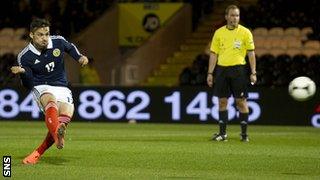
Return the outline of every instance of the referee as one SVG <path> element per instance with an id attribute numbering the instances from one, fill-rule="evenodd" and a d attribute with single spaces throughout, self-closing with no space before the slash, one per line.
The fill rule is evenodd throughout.
<path id="1" fill-rule="evenodd" d="M 219 133 L 214 134 L 213 140 L 218 141 L 226 141 L 227 139 L 226 128 L 228 120 L 228 113 L 227 109 L 228 99 L 232 94 L 235 99 L 237 108 L 240 111 L 239 116 L 241 127 L 241 141 L 248 142 L 249 140 L 247 133 L 248 117 L 249 110 L 247 103 L 247 92 L 248 78 L 247 76 L 245 56 L 248 55 L 251 72 L 250 77 L 251 85 L 257 82 L 256 72 L 256 62 L 254 50 L 254 45 L 252 33 L 245 27 L 239 24 L 240 14 L 240 9 L 234 5 L 229 5 L 225 11 L 225 18 L 228 24 L 220 28 L 215 31 L 211 44 L 210 51 L 210 56 L 207 79 L 208 86 L 212 88 L 213 82 L 213 73 L 216 67 L 215 76 L 215 94 L 219 100 Z"/>

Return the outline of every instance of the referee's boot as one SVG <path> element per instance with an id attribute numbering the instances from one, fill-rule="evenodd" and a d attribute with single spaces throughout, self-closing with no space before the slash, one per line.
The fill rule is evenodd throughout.
<path id="1" fill-rule="evenodd" d="M 249 142 L 249 139 L 247 134 L 240 134 L 240 140 L 243 142 Z"/>
<path id="2" fill-rule="evenodd" d="M 217 141 L 227 141 L 227 134 L 223 134 L 215 133 L 213 136 L 212 140 Z"/>

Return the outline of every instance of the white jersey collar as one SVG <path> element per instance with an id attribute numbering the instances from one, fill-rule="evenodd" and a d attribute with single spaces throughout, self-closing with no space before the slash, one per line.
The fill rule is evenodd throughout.
<path id="1" fill-rule="evenodd" d="M 35 54 L 40 56 L 41 54 L 41 52 L 35 48 L 31 42 L 30 42 L 28 46 L 29 49 Z M 53 45 L 51 37 L 49 37 L 47 48 L 48 49 L 52 49 L 53 47 Z"/>

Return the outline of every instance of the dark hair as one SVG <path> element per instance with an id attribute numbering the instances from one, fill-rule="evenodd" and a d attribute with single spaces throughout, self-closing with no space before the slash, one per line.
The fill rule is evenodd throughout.
<path id="1" fill-rule="evenodd" d="M 240 11 L 239 7 L 235 5 L 230 5 L 226 8 L 225 13 L 225 15 L 228 15 L 230 9 L 238 9 Z"/>
<path id="2" fill-rule="evenodd" d="M 35 31 L 39 28 L 46 27 L 50 27 L 50 25 L 51 25 L 49 21 L 45 19 L 35 18 L 35 20 L 34 18 L 30 24 L 30 32 L 34 32 Z"/>

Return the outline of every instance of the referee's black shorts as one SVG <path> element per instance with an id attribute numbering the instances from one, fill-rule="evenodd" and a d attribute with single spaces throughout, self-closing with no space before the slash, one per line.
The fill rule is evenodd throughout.
<path id="1" fill-rule="evenodd" d="M 220 98 L 233 96 L 235 98 L 247 98 L 248 94 L 248 86 L 249 78 L 248 80 L 247 70 L 245 65 L 237 65 L 233 66 L 216 66 L 214 91 L 216 96 Z"/>

